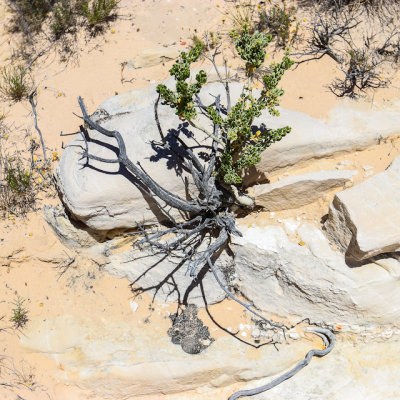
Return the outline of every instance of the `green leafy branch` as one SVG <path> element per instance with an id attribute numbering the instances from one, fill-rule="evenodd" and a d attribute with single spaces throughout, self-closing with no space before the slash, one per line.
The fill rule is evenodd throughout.
<path id="1" fill-rule="evenodd" d="M 219 137 L 214 137 L 212 133 L 199 126 L 194 120 L 197 116 L 195 105 L 200 106 L 195 97 L 207 80 L 206 73 L 202 70 L 196 76 L 196 82 L 191 84 L 186 81 L 190 76 L 190 64 L 197 60 L 204 48 L 200 41 L 187 53 L 181 53 L 180 58 L 169 71 L 176 80 L 176 91 L 170 90 L 164 85 L 158 85 L 157 90 L 164 103 L 176 109 L 175 113 L 183 120 L 187 120 L 192 126 L 200 129 L 215 140 L 222 146 L 219 153 L 217 179 L 222 183 L 230 185 L 242 183 L 241 173 L 243 169 L 256 164 L 260 159 L 261 153 L 273 143 L 280 140 L 290 132 L 290 127 L 254 131 L 253 124 L 255 119 L 261 116 L 263 110 L 267 108 L 271 115 L 276 116 L 280 114 L 276 108 L 279 104 L 280 97 L 284 94 L 283 90 L 277 87 L 284 74 L 294 64 L 287 52 L 279 63 L 271 63 L 270 72 L 262 76 L 262 90 L 255 93 L 253 84 L 255 72 L 264 62 L 266 55 L 266 48 L 272 40 L 272 36 L 257 32 L 251 34 L 246 31 L 239 33 L 233 30 L 230 35 L 234 40 L 235 47 L 239 55 L 246 63 L 246 69 L 248 80 L 239 99 L 224 116 L 217 110 L 215 104 L 205 108 L 206 114 L 215 126 L 219 126 L 220 130 Z M 211 60 L 215 67 L 214 56 Z"/>
<path id="2" fill-rule="evenodd" d="M 157 85 L 157 91 L 163 100 L 162 104 L 166 104 L 177 110 L 175 112 L 181 119 L 192 120 L 197 117 L 197 112 L 194 106 L 194 96 L 200 92 L 201 88 L 207 81 L 207 77 L 205 71 L 201 70 L 195 77 L 196 82 L 191 84 L 187 82 L 187 81 L 190 76 L 190 65 L 199 59 L 203 49 L 202 42 L 198 42 L 188 53 L 182 52 L 179 58 L 170 70 L 170 74 L 176 78 L 176 92 L 168 88 L 163 84 Z"/>

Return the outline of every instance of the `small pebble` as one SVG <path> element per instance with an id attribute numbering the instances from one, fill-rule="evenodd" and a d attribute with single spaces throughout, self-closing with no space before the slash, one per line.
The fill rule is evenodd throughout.
<path id="1" fill-rule="evenodd" d="M 254 329 L 251 334 L 251 335 L 253 338 L 257 338 L 260 337 L 261 332 L 260 331 L 259 329 Z"/>
<path id="2" fill-rule="evenodd" d="M 136 312 L 139 306 L 138 303 L 134 302 L 136 301 L 131 300 L 130 302 L 130 306 L 134 313 L 135 312 Z"/>

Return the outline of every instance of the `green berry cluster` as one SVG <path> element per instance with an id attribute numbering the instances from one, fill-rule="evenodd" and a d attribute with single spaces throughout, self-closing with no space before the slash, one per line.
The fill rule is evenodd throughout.
<path id="1" fill-rule="evenodd" d="M 157 91 L 160 95 L 162 99 L 162 104 L 166 104 L 177 110 L 174 112 L 182 119 L 191 120 L 197 117 L 197 112 L 194 107 L 193 100 L 194 95 L 199 93 L 202 87 L 207 81 L 206 73 L 202 70 L 195 77 L 196 83 L 190 83 L 186 82 L 190 75 L 190 66 L 193 62 L 197 61 L 201 54 L 203 49 L 202 43 L 198 42 L 188 53 L 182 52 L 179 58 L 170 70 L 170 74 L 176 78 L 176 91 L 170 90 L 163 84 L 157 85 Z"/>

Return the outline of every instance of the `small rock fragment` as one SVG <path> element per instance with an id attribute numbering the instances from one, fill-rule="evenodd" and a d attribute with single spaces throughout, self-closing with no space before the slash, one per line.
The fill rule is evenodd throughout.
<path id="1" fill-rule="evenodd" d="M 135 312 L 137 311 L 139 306 L 138 303 L 134 302 L 136 301 L 131 300 L 130 302 L 130 306 L 134 313 Z"/>

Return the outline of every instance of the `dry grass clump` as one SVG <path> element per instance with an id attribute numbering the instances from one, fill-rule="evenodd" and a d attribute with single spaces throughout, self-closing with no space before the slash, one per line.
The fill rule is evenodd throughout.
<path id="1" fill-rule="evenodd" d="M 276 3 L 271 7 L 259 7 L 257 29 L 273 36 L 276 40 L 277 46 L 284 48 L 298 40 L 300 23 L 297 20 L 297 8 L 293 6 L 288 6 L 285 0 L 282 0 L 280 4 Z"/>
<path id="2" fill-rule="evenodd" d="M 51 29 L 56 39 L 59 39 L 63 35 L 73 28 L 76 24 L 76 16 L 71 2 L 67 0 L 61 0 L 54 6 L 53 21 L 50 26 Z"/>
<path id="3" fill-rule="evenodd" d="M 338 64 L 343 76 L 336 78 L 328 88 L 336 95 L 340 97 L 356 97 L 365 95 L 368 89 L 375 89 L 385 87 L 390 83 L 390 77 L 398 66 L 400 51 L 400 28 L 397 22 L 385 15 L 368 15 L 365 10 L 333 9 L 329 10 L 317 8 L 314 13 L 308 28 L 309 33 L 302 50 L 298 55 L 303 56 L 300 62 L 319 59 L 326 55 L 331 57 Z"/>
<path id="4" fill-rule="evenodd" d="M 234 28 L 238 33 L 247 32 L 252 34 L 256 31 L 272 35 L 274 39 L 275 43 L 278 48 L 285 48 L 289 45 L 293 45 L 299 38 L 300 24 L 297 19 L 297 8 L 286 0 L 278 0 L 274 2 L 270 1 L 264 2 L 242 2 L 238 1 L 230 13 L 230 17 Z"/>
<path id="5" fill-rule="evenodd" d="M 15 66 L 11 65 L 0 68 L 0 93 L 5 97 L 12 100 L 19 101 L 27 97 L 33 89 L 33 80 L 27 69 L 22 65 L 17 65 Z"/>
<path id="6" fill-rule="evenodd" d="M 14 12 L 14 28 L 23 32 L 30 37 L 35 33 L 39 32 L 45 19 L 52 10 L 56 0 L 9 0 L 8 2 L 11 8 Z"/>
<path id="7" fill-rule="evenodd" d="M 119 0 L 92 0 L 90 3 L 89 0 L 78 0 L 77 4 L 80 8 L 81 13 L 86 19 L 90 27 L 95 27 L 112 19 L 119 2 Z"/>
<path id="8" fill-rule="evenodd" d="M 30 139 L 29 147 L 24 151 L 8 151 L 11 147 L 15 148 L 15 144 L 8 144 L 11 134 L 10 129 L 5 125 L 4 118 L 0 120 L 0 218 L 7 218 L 13 222 L 18 217 L 25 217 L 28 212 L 36 210 L 37 206 L 37 202 L 43 193 L 50 194 L 52 191 L 51 162 L 42 160 L 36 155 L 39 149 L 39 145 L 34 139 Z M 57 153 L 53 153 L 52 161 L 57 161 L 58 157 Z"/>
<path id="9" fill-rule="evenodd" d="M 36 34 L 43 30 L 45 21 L 48 22 L 55 39 L 58 39 L 67 33 L 76 30 L 78 26 L 85 26 L 91 29 L 100 29 L 102 25 L 115 17 L 119 0 L 20 0 L 7 0 L 14 13 L 13 29 L 20 31 L 32 42 Z"/>
<path id="10" fill-rule="evenodd" d="M 390 8 L 396 4 L 396 0 L 302 0 L 298 3 L 305 6 L 313 6 L 318 5 L 323 7 L 326 9 L 338 9 L 346 7 L 352 10 L 358 10 L 361 8 L 373 13 L 381 10 Z"/>
<path id="11" fill-rule="evenodd" d="M 1 157 L 0 164 L 1 168 L 0 175 L 0 212 L 3 218 L 7 216 L 10 220 L 14 220 L 16 216 L 25 215 L 30 211 L 35 209 L 36 196 L 37 197 L 35 184 L 31 170 L 21 158 L 17 156 L 12 157 L 7 155 Z"/>
<path id="12" fill-rule="evenodd" d="M 115 14 L 119 1 L 120 0 L 78 0 L 74 1 L 64 0 L 60 0 L 55 4 L 52 19 L 53 21 L 50 26 L 54 34 L 56 39 L 60 38 L 64 34 L 75 29 L 78 25 L 87 25 L 89 29 L 100 29 L 103 24 L 115 18 L 116 14 Z"/>
<path id="13" fill-rule="evenodd" d="M 383 64 L 389 61 L 384 57 L 380 56 L 374 48 L 369 48 L 365 45 L 361 48 L 353 48 L 347 51 L 345 63 L 343 63 L 342 70 L 344 77 L 335 79 L 329 88 L 337 97 L 356 97 L 363 93 L 368 89 L 376 89 L 388 86 L 389 80 L 383 76 L 382 71 Z"/>

